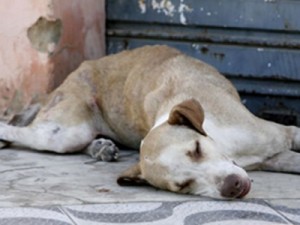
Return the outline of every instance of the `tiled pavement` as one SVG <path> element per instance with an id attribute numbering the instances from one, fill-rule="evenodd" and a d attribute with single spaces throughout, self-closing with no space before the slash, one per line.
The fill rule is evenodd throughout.
<path id="1" fill-rule="evenodd" d="M 116 163 L 97 162 L 84 155 L 59 155 L 47 153 L 39 153 L 30 151 L 6 149 L 0 151 L 0 225 L 97 225 L 127 224 L 156 225 L 175 225 L 183 224 L 194 225 L 203 224 L 240 225 L 247 224 L 251 225 L 278 224 L 300 224 L 300 176 L 294 175 L 257 172 L 249 173 L 253 181 L 252 190 L 247 199 L 236 201 L 220 201 L 188 195 L 182 195 L 161 191 L 148 187 L 119 187 L 115 181 L 118 174 L 136 161 L 138 156 L 135 152 L 127 151 L 122 153 L 120 161 Z"/>

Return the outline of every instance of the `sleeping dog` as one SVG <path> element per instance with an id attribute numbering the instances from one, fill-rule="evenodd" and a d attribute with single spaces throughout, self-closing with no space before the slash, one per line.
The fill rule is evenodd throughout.
<path id="1" fill-rule="evenodd" d="M 212 67 L 198 60 L 183 54 L 177 50 L 166 46 L 147 46 L 109 56 L 93 61 L 86 61 L 75 71 L 52 93 L 40 109 L 29 110 L 23 116 L 23 126 L 14 126 L 10 124 L 0 123 L 0 138 L 3 146 L 7 143 L 40 151 L 49 151 L 64 153 L 83 151 L 98 159 L 112 161 L 117 159 L 118 149 L 114 141 L 131 148 L 140 149 L 140 161 L 119 176 L 118 181 L 119 185 L 132 185 L 149 184 L 155 187 L 175 192 L 207 196 L 215 198 L 242 198 L 250 191 L 251 183 L 246 170 L 263 170 L 300 173 L 300 154 L 296 152 L 300 147 L 300 129 L 293 126 L 285 126 L 260 119 L 249 112 L 241 102 L 236 90 L 228 80 Z"/>

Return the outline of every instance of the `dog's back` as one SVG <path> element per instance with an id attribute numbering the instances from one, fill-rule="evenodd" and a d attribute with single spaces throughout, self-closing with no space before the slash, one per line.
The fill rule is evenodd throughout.
<path id="1" fill-rule="evenodd" d="M 132 146 L 133 143 L 138 143 L 146 134 L 153 125 L 159 110 L 165 102 L 170 103 L 170 107 L 175 104 L 180 102 L 185 95 L 195 98 L 208 107 L 208 111 L 217 104 L 222 104 L 222 98 L 228 96 L 231 100 L 239 103 L 240 99 L 235 89 L 230 82 L 221 75 L 212 67 L 205 63 L 190 57 L 172 48 L 165 46 L 147 46 L 136 49 L 109 56 L 99 60 L 87 62 L 90 67 L 89 71 L 96 68 L 97 71 L 85 80 L 90 80 L 88 83 L 96 89 L 97 102 L 106 121 L 112 129 L 118 132 L 119 141 L 124 142 Z M 72 79 L 78 80 L 78 71 Z"/>

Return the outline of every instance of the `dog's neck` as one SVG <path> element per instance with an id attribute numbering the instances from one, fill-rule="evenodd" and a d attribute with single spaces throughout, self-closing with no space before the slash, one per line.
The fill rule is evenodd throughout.
<path id="1" fill-rule="evenodd" d="M 161 105 L 157 111 L 154 121 L 153 120 L 152 126 L 150 130 L 152 130 L 157 127 L 161 125 L 167 121 L 171 112 L 173 107 L 181 103 L 186 100 L 191 98 L 191 97 L 185 94 L 180 94 L 182 95 L 177 95 L 177 96 L 171 99 L 168 99 L 161 103 Z"/>
<path id="2" fill-rule="evenodd" d="M 169 112 L 165 113 L 157 118 L 152 128 L 150 129 L 152 130 L 164 123 L 168 120 L 169 116 Z"/>

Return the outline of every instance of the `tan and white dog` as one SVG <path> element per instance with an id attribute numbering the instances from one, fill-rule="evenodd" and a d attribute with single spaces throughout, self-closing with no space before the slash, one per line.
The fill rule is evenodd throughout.
<path id="1" fill-rule="evenodd" d="M 148 46 L 109 56 L 93 61 L 86 61 L 66 79 L 64 83 L 53 92 L 33 120 L 34 113 L 25 116 L 27 121 L 20 127 L 0 123 L 0 138 L 3 142 L 39 150 L 51 151 L 59 153 L 69 153 L 83 150 L 95 158 L 110 161 L 117 158 L 118 150 L 111 140 L 96 137 L 103 136 L 131 148 L 140 149 L 140 161 L 118 178 L 119 185 L 149 184 L 159 188 L 181 193 L 187 193 L 219 198 L 243 198 L 250 190 L 251 183 L 245 170 L 261 169 L 295 173 L 300 173 L 300 154 L 294 151 L 300 150 L 300 129 L 296 127 L 288 127 L 257 118 L 245 108 L 232 84 L 210 66 L 200 61 L 187 56 L 172 48 L 164 46 Z"/>

